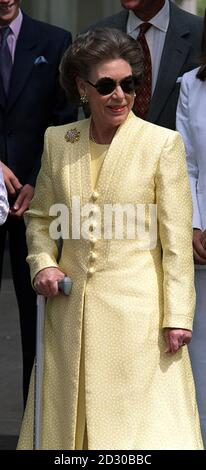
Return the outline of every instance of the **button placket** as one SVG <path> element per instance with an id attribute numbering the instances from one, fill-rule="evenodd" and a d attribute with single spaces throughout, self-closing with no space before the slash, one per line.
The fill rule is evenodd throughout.
<path id="1" fill-rule="evenodd" d="M 88 277 L 90 277 L 94 274 L 96 270 L 95 268 L 95 264 L 97 257 L 97 255 L 95 251 L 95 247 L 97 240 L 93 233 L 95 229 L 97 226 L 96 215 L 98 211 L 95 207 L 95 204 L 88 216 L 92 218 L 89 228 L 90 236 L 90 250 L 88 258 L 89 263 L 88 272 L 87 270 Z M 91 197 L 92 204 L 93 203 L 95 203 L 98 199 L 99 198 L 99 194 L 97 191 L 93 191 Z"/>

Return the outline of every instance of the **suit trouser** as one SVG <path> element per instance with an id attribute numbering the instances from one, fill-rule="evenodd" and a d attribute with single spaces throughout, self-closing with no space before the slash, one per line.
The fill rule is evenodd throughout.
<path id="1" fill-rule="evenodd" d="M 26 402 L 28 392 L 30 377 L 35 355 L 36 322 L 36 295 L 31 286 L 29 267 L 26 262 L 27 248 L 25 234 L 25 226 L 23 220 L 15 220 L 8 216 L 7 222 L 4 225 L 0 227 L 0 282 L 2 278 L 2 268 L 5 244 L 7 232 L 9 239 L 9 247 L 11 263 L 12 274 L 14 285 L 19 311 L 22 348 L 23 362 L 23 390 L 24 406 Z"/>
<path id="2" fill-rule="evenodd" d="M 206 450 L 206 269 L 196 269 L 195 271 L 196 300 L 196 308 L 192 340 L 189 346 L 190 357 L 194 376 L 199 414 L 203 441 Z"/>

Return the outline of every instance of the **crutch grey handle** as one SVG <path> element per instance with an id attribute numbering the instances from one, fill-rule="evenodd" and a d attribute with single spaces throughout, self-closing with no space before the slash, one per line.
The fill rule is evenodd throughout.
<path id="1" fill-rule="evenodd" d="M 65 277 L 59 281 L 58 282 L 58 287 L 59 291 L 61 291 L 64 295 L 68 296 L 70 294 L 72 287 L 72 279 L 69 277 Z"/>

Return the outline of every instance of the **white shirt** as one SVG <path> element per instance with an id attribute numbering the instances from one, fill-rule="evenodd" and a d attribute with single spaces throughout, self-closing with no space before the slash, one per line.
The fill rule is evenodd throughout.
<path id="1" fill-rule="evenodd" d="M 166 0 L 163 8 L 148 22 L 152 25 L 150 29 L 146 32 L 145 36 L 147 40 L 148 46 L 150 50 L 152 65 L 152 92 L 153 94 L 156 85 L 159 69 L 162 54 L 165 41 L 166 34 L 168 29 L 170 17 L 170 9 L 169 2 L 170 1 Z M 135 15 L 133 11 L 130 9 L 127 24 L 127 33 L 135 39 L 139 36 L 139 28 L 143 21 Z"/>
<path id="2" fill-rule="evenodd" d="M 2 225 L 6 220 L 9 210 L 9 206 L 7 197 L 7 193 L 6 188 L 4 182 L 2 170 L 0 165 L 0 225 Z"/>

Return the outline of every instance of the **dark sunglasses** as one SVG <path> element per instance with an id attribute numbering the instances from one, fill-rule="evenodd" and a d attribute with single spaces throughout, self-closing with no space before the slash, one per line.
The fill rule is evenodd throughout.
<path id="1" fill-rule="evenodd" d="M 100 79 L 94 84 L 88 80 L 85 81 L 90 84 L 92 86 L 97 90 L 99 94 L 104 96 L 110 94 L 115 90 L 118 85 L 122 88 L 123 92 L 129 94 L 134 92 L 137 87 L 139 83 L 139 79 L 135 76 L 131 75 L 126 77 L 119 81 L 115 81 L 115 80 L 109 77 L 104 77 Z"/>

